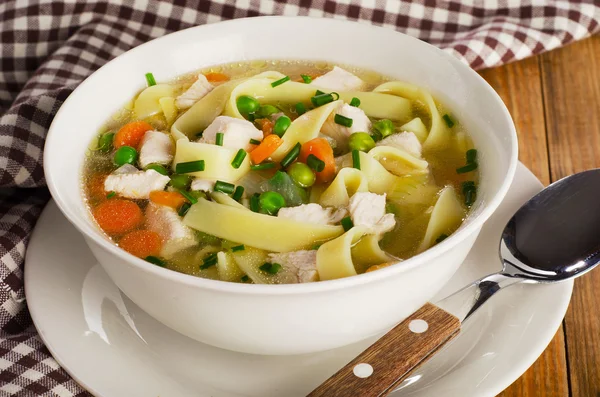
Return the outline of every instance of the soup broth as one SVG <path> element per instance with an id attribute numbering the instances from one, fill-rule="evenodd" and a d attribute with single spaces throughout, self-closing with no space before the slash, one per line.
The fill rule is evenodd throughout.
<path id="1" fill-rule="evenodd" d="M 253 61 L 212 67 L 165 82 L 155 82 L 151 74 L 146 75 L 148 86 L 108 120 L 89 147 L 83 171 L 82 189 L 91 213 L 101 229 L 117 245 L 136 256 L 163 267 L 190 275 L 231 282 L 275 284 L 319 281 L 350 276 L 387 267 L 415 255 L 444 240 L 459 227 L 475 200 L 478 181 L 477 152 L 462 124 L 424 89 L 365 70 L 322 62 L 289 61 Z"/>

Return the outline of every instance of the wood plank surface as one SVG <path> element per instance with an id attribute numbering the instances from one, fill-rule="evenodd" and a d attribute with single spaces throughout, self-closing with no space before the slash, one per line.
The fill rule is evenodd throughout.
<path id="1" fill-rule="evenodd" d="M 543 55 L 541 67 L 552 181 L 583 170 L 600 167 L 600 35 Z M 600 397 L 600 270 L 595 270 L 584 277 L 577 279 L 571 303 L 565 319 L 566 341 L 571 387 L 571 396 L 576 397 Z"/>
<path id="2" fill-rule="evenodd" d="M 541 83 L 540 56 L 500 67 L 483 71 L 481 74 L 499 94 L 505 103 L 514 120 L 519 139 L 520 159 L 546 186 L 550 181 L 550 177 L 544 111 L 543 93 Z M 561 327 L 547 349 L 526 373 L 499 395 L 503 397 L 565 397 L 569 395 L 568 374 L 563 329 Z"/>

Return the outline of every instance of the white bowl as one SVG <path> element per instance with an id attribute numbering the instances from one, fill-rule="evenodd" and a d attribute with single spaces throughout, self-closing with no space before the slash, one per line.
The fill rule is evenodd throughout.
<path id="1" fill-rule="evenodd" d="M 477 73 L 442 51 L 421 41 L 388 29 L 329 19 L 262 17 L 236 20 L 191 28 L 152 41 L 129 51 L 105 65 L 84 81 L 67 99 L 54 118 L 46 141 L 44 167 L 49 188 L 61 211 L 83 234 L 93 253 L 116 285 L 134 302 L 161 322 L 187 336 L 211 345 L 242 352 L 261 354 L 298 354 L 330 349 L 355 342 L 383 331 L 403 319 L 435 295 L 458 268 L 472 246 L 482 226 L 504 198 L 515 172 L 517 161 L 517 140 L 513 122 L 501 99 Z M 168 80 L 178 75 L 211 65 L 258 59 L 303 59 L 324 60 L 366 68 L 424 87 L 449 108 L 470 133 L 479 152 L 481 181 L 474 211 L 456 233 L 431 249 L 398 265 L 350 278 L 298 285 L 247 285 L 202 279 L 161 268 L 134 257 L 111 243 L 94 224 L 82 198 L 80 178 L 85 152 L 100 126 L 117 110 L 145 85 L 143 75 L 151 70 L 159 82 Z"/>

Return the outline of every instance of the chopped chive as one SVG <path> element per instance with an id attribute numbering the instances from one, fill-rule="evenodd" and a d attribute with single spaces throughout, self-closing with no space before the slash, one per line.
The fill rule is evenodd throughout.
<path id="1" fill-rule="evenodd" d="M 240 281 L 243 283 L 245 283 L 249 281 L 250 280 L 248 276 L 246 275 L 245 275 L 241 277 Z"/>
<path id="2" fill-rule="evenodd" d="M 176 166 L 175 172 L 178 174 L 183 174 L 201 171 L 204 171 L 205 167 L 205 161 L 203 160 L 196 160 L 198 161 L 194 161 L 179 163 Z"/>
<path id="3" fill-rule="evenodd" d="M 196 134 L 195 133 L 195 137 L 199 139 L 202 138 L 204 131 L 201 131 Z"/>
<path id="4" fill-rule="evenodd" d="M 198 201 L 198 199 L 192 195 L 187 191 L 182 189 L 181 189 L 177 191 L 185 197 L 191 204 L 196 204 Z"/>
<path id="5" fill-rule="evenodd" d="M 299 156 L 301 148 L 301 144 L 298 142 L 293 148 L 290 152 L 288 152 L 281 162 L 280 165 L 281 163 L 282 168 L 285 168 L 291 164 Z"/>
<path id="6" fill-rule="evenodd" d="M 296 111 L 299 116 L 305 113 L 306 113 L 307 110 L 304 104 L 300 102 L 295 105 L 295 107 Z"/>
<path id="7" fill-rule="evenodd" d="M 112 191 L 110 192 L 106 195 L 107 200 L 108 199 L 109 199 L 115 196 L 116 194 L 116 192 Z"/>
<path id="8" fill-rule="evenodd" d="M 234 192 L 232 196 L 233 199 L 239 202 L 241 199 L 243 195 L 244 191 L 244 187 L 240 185 L 236 187 Z"/>
<path id="9" fill-rule="evenodd" d="M 154 77 L 152 73 L 146 73 L 145 76 L 147 83 L 148 87 L 156 85 L 156 82 Z"/>
<path id="10" fill-rule="evenodd" d="M 357 107 L 359 107 L 361 103 L 360 99 L 356 97 L 353 97 L 350 102 L 350 106 Z"/>
<path id="11" fill-rule="evenodd" d="M 360 160 L 360 151 L 356 150 L 352 150 L 352 154 L 353 168 L 360 170 L 361 169 Z"/>
<path id="12" fill-rule="evenodd" d="M 456 170 L 457 173 L 460 174 L 471 172 L 477 169 L 478 168 L 478 164 L 476 163 L 470 163 L 466 165 L 457 169 Z"/>
<path id="13" fill-rule="evenodd" d="M 322 243 L 316 243 L 318 244 L 314 244 L 312 247 L 312 250 L 317 250 L 321 247 Z"/>
<path id="14" fill-rule="evenodd" d="M 233 184 L 217 180 L 214 186 L 214 191 L 221 192 L 226 194 L 230 194 L 234 193 L 235 187 Z"/>
<path id="15" fill-rule="evenodd" d="M 476 197 L 476 190 L 474 189 L 470 190 L 468 190 L 465 194 L 465 205 L 468 207 L 472 206 L 474 204 Z"/>
<path id="16" fill-rule="evenodd" d="M 258 193 L 256 193 L 252 195 L 250 199 L 250 207 L 251 211 L 255 212 L 259 212 L 260 208 L 260 204 L 259 200 L 260 194 Z"/>
<path id="17" fill-rule="evenodd" d="M 304 83 L 309 84 L 312 82 L 312 78 L 311 77 L 307 75 L 301 74 L 301 77 L 304 82 Z"/>
<path id="18" fill-rule="evenodd" d="M 267 163 L 263 163 L 255 165 L 251 165 L 250 168 L 251 170 L 255 170 L 255 171 L 271 169 L 275 167 L 276 165 L 275 163 L 269 162 L 265 162 Z"/>
<path id="19" fill-rule="evenodd" d="M 443 117 L 442 117 L 446 124 L 449 128 L 452 128 L 455 124 L 451 117 L 447 114 L 444 114 Z"/>
<path id="20" fill-rule="evenodd" d="M 351 127 L 353 124 L 353 119 L 349 118 L 339 114 L 335 114 L 334 118 L 334 122 L 337 124 L 347 127 Z"/>
<path id="21" fill-rule="evenodd" d="M 467 164 L 476 163 L 477 161 L 477 150 L 475 149 L 471 149 L 466 151 L 466 162 Z"/>
<path id="22" fill-rule="evenodd" d="M 320 90 L 316 90 L 315 95 L 316 96 L 322 95 L 325 94 L 324 92 Z"/>
<path id="23" fill-rule="evenodd" d="M 161 267 L 165 267 L 166 265 L 166 263 L 161 259 L 155 256 L 148 256 L 144 259 L 147 261 L 151 263 Z"/>
<path id="24" fill-rule="evenodd" d="M 324 93 L 311 97 L 311 101 L 315 107 L 318 107 L 334 101 L 334 98 L 332 93 Z"/>
<path id="25" fill-rule="evenodd" d="M 325 166 L 325 165 L 324 161 L 323 161 L 313 154 L 310 154 L 307 158 L 306 162 L 308 166 L 312 169 L 317 172 L 320 172 L 324 170 Z"/>
<path id="26" fill-rule="evenodd" d="M 247 154 L 245 150 L 243 149 L 239 149 L 231 163 L 232 167 L 236 169 L 239 169 Z"/>
<path id="27" fill-rule="evenodd" d="M 282 267 L 280 264 L 276 263 L 269 263 L 267 262 L 260 266 L 259 269 L 270 274 L 274 274 L 278 273 L 281 269 Z"/>
<path id="28" fill-rule="evenodd" d="M 178 215 L 182 217 L 185 216 L 191 206 L 192 205 L 188 203 L 184 203 L 180 208 L 178 212 Z"/>
<path id="29" fill-rule="evenodd" d="M 475 189 L 475 182 L 473 181 L 466 181 L 462 183 L 462 189 L 463 193 L 467 191 L 468 190 Z"/>
<path id="30" fill-rule="evenodd" d="M 200 266 L 200 270 L 204 270 L 216 265 L 218 260 L 215 253 L 214 257 L 213 258 L 212 254 L 208 256 L 210 257 L 205 258 L 202 265 Z"/>
<path id="31" fill-rule="evenodd" d="M 351 229 L 354 225 L 350 217 L 348 216 L 346 217 L 345 217 L 341 220 L 341 224 L 344 229 L 344 231 L 347 231 Z"/>
<path id="32" fill-rule="evenodd" d="M 261 141 L 254 139 L 250 139 L 249 143 L 254 145 L 258 145 L 262 142 Z"/>
<path id="33" fill-rule="evenodd" d="M 151 169 L 163 175 L 168 175 L 168 171 L 163 165 L 155 163 L 147 165 L 145 169 L 146 170 L 147 170 Z"/>
<path id="34" fill-rule="evenodd" d="M 288 76 L 286 76 L 282 78 L 271 83 L 271 86 L 274 88 L 290 80 L 290 77 Z"/>
<path id="35" fill-rule="evenodd" d="M 231 251 L 234 252 L 241 251 L 245 250 L 245 246 L 243 244 L 241 245 L 235 246 L 231 248 Z"/>
<path id="36" fill-rule="evenodd" d="M 221 146 L 223 146 L 224 134 L 225 133 L 219 132 L 216 135 L 216 145 Z"/>
<path id="37" fill-rule="evenodd" d="M 448 238 L 448 235 L 446 234 L 441 234 L 435 241 L 436 244 L 441 242 L 447 238 Z"/>

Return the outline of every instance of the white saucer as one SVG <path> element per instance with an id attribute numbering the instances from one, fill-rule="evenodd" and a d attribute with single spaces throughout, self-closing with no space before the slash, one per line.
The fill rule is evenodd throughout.
<path id="1" fill-rule="evenodd" d="M 95 260 L 81 236 L 62 215 L 52 201 L 44 211 L 33 234 L 27 254 L 25 274 L 26 295 L 30 311 L 40 335 L 55 358 L 78 382 L 98 397 L 263 396 L 293 397 L 305 395 L 366 347 L 372 340 L 322 353 L 289 357 L 254 356 L 226 351 L 193 341 L 160 324 L 122 295 Z M 572 281 L 555 285 L 517 285 L 493 298 L 464 328 L 460 337 L 405 382 L 393 396 L 494 396 L 513 382 L 533 363 L 551 341 L 565 314 L 573 287 Z M 493 217 L 488 221 L 468 258 L 438 297 L 442 297 L 484 275 L 499 270 L 498 243 L 501 230 L 514 211 L 543 186 L 524 166 L 520 165 L 508 196 Z"/>

